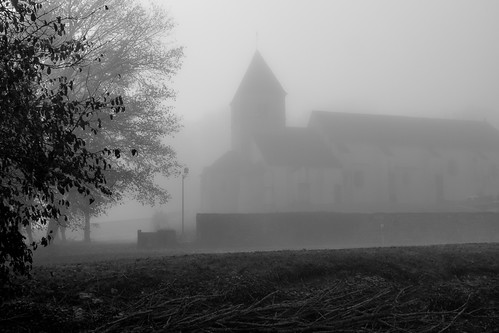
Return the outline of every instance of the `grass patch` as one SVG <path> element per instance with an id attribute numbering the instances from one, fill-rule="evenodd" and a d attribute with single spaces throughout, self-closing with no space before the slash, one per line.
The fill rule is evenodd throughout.
<path id="1" fill-rule="evenodd" d="M 499 243 L 437 246 L 339 250 L 314 250 L 177 255 L 129 251 L 115 252 L 106 247 L 106 260 L 95 261 L 96 244 L 87 256 L 80 246 L 65 264 L 62 255 L 54 262 L 47 260 L 45 265 L 35 265 L 32 280 L 19 280 L 19 293 L 5 300 L 0 307 L 0 331 L 5 332 L 27 332 L 36 331 L 59 332 L 126 332 L 220 330 L 273 331 L 360 331 L 368 332 L 387 331 L 490 331 L 499 326 Z"/>

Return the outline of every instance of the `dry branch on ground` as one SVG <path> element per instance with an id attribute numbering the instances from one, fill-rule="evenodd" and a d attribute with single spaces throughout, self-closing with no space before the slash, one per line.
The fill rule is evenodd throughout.
<path id="1" fill-rule="evenodd" d="M 0 305 L 0 330 L 7 332 L 29 332 L 35 329 L 53 332 L 81 331 L 98 333 L 103 332 L 247 331 L 310 332 L 330 331 L 339 332 L 448 332 L 456 331 L 487 332 L 499 326 L 499 264 L 496 259 L 499 254 L 499 245 L 491 244 L 462 246 L 324 251 L 292 251 L 220 254 L 200 254 L 146 258 L 130 258 L 117 261 L 86 262 L 40 266 L 35 269 L 33 279 L 20 284 L 22 292 Z"/>

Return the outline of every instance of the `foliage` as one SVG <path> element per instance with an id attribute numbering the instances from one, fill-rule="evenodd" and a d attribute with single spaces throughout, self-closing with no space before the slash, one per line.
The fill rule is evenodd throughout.
<path id="1" fill-rule="evenodd" d="M 116 115 L 117 121 L 105 119 L 99 124 L 102 128 L 98 135 L 93 137 L 89 144 L 97 149 L 101 147 L 111 146 L 116 150 L 133 152 L 129 154 L 122 154 L 120 159 L 114 161 L 113 166 L 107 173 L 114 196 L 110 197 L 95 194 L 96 201 L 94 205 L 88 206 L 86 201 L 78 201 L 76 207 L 86 215 L 86 226 L 90 224 L 90 216 L 99 214 L 110 205 L 119 202 L 126 194 L 143 203 L 154 204 L 158 199 L 162 204 L 169 199 L 169 192 L 156 183 L 158 175 L 168 177 L 179 172 L 174 150 L 165 142 L 165 138 L 176 132 L 180 126 L 168 103 L 176 97 L 174 91 L 168 87 L 171 79 L 180 68 L 183 50 L 171 42 L 171 32 L 174 27 L 173 21 L 166 12 L 158 7 L 153 7 L 150 12 L 133 0 L 110 0 L 106 2 L 109 11 L 97 11 L 102 1 L 94 0 L 73 1 L 59 0 L 53 3 L 55 12 L 77 18 L 88 17 L 88 19 L 71 21 L 67 29 L 69 37 L 86 36 L 86 40 L 94 44 L 91 57 L 104 56 L 99 63 L 84 68 L 82 73 L 75 77 L 75 94 L 90 96 L 104 90 L 113 91 L 122 95 L 127 107 L 127 112 Z"/>
<path id="2" fill-rule="evenodd" d="M 32 223 L 47 224 L 49 220 L 59 220 L 67 218 L 64 213 L 69 206 L 67 196 L 70 191 L 88 197 L 84 200 L 93 201 L 92 194 L 111 195 L 106 172 L 121 154 L 120 149 L 110 149 L 103 145 L 97 148 L 91 145 L 92 138 L 100 133 L 102 120 L 111 118 L 122 113 L 125 109 L 122 97 L 109 90 L 90 95 L 82 95 L 75 92 L 76 75 L 93 64 L 101 61 L 102 56 L 95 58 L 89 56 L 96 47 L 82 36 L 65 36 L 66 28 L 75 20 L 56 15 L 38 3 L 32 1 L 24 2 L 0 0 L 0 188 L 2 199 L 0 203 L 0 283 L 12 273 L 28 274 L 32 253 L 18 229 Z M 42 244 L 46 245 L 48 240 L 43 238 Z"/>

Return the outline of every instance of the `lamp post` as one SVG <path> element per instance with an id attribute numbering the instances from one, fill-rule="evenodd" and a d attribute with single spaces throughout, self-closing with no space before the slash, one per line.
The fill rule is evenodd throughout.
<path id="1" fill-rule="evenodd" d="M 189 172 L 189 168 L 185 167 L 182 174 L 182 238 L 184 238 L 184 180 L 187 176 Z"/>

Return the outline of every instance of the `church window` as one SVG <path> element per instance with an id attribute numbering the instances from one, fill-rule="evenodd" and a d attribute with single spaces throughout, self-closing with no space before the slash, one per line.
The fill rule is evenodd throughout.
<path id="1" fill-rule="evenodd" d="M 499 174 L 499 172 L 498 165 L 496 163 L 492 163 L 490 167 L 490 169 L 489 174 L 490 178 L 497 178 Z"/>
<path id="2" fill-rule="evenodd" d="M 353 178 L 353 182 L 355 187 L 360 188 L 364 186 L 364 172 L 363 174 L 362 170 L 355 170 L 354 173 Z"/>
<path id="3" fill-rule="evenodd" d="M 273 188 L 270 186 L 265 186 L 264 193 L 264 200 L 267 205 L 272 205 L 274 202 L 274 197 Z"/>
<path id="4" fill-rule="evenodd" d="M 402 179 L 404 186 L 408 186 L 410 182 L 410 174 L 409 170 L 405 169 L 404 171 L 403 169 L 402 175 Z"/>
<path id="5" fill-rule="evenodd" d="M 436 199 L 437 203 L 440 203 L 444 201 L 444 178 L 442 173 L 439 173 L 435 175 L 436 193 Z"/>
<path id="6" fill-rule="evenodd" d="M 298 184 L 298 196 L 299 202 L 307 203 L 310 202 L 310 184 L 305 182 L 302 182 Z"/>
<path id="7" fill-rule="evenodd" d="M 334 184 L 334 201 L 337 203 L 341 203 L 343 202 L 342 193 L 342 188 L 340 184 Z"/>
<path id="8" fill-rule="evenodd" d="M 347 154 L 351 152 L 350 151 L 348 147 L 345 143 L 341 142 L 336 142 L 336 145 L 339 152 Z"/>
<path id="9" fill-rule="evenodd" d="M 396 187 L 396 179 L 395 174 L 393 171 L 389 171 L 388 176 L 388 193 L 389 201 L 393 203 L 397 202 Z"/>
<path id="10" fill-rule="evenodd" d="M 458 171 L 458 164 L 456 160 L 454 159 L 449 159 L 447 163 L 447 173 L 450 175 L 456 175 Z"/>
<path id="11" fill-rule="evenodd" d="M 379 147 L 381 151 L 384 155 L 389 157 L 394 155 L 393 154 L 392 151 L 387 145 L 382 144 L 380 145 L 379 146 Z"/>

